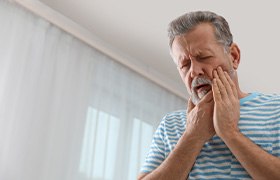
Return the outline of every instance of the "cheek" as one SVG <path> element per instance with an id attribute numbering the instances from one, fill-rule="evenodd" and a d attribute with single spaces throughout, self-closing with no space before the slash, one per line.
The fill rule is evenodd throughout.
<path id="1" fill-rule="evenodd" d="M 225 70 L 228 74 L 232 69 L 232 65 L 228 63 L 228 64 L 221 65 L 221 66 L 224 72 Z"/>
<path id="2" fill-rule="evenodd" d="M 230 65 L 228 64 L 222 63 L 224 64 L 216 64 L 212 66 L 212 67 L 208 69 L 207 74 L 208 77 L 212 80 L 214 77 L 213 72 L 215 69 L 216 71 L 218 67 L 220 67 L 225 71 L 229 72 L 230 68 Z"/>
<path id="3" fill-rule="evenodd" d="M 185 74 L 180 71 L 179 72 L 180 76 L 185 85 L 187 89 L 188 93 L 191 93 L 191 82 L 190 84 L 191 80 L 190 75 L 189 73 Z"/>
<path id="4" fill-rule="evenodd" d="M 185 77 L 185 81 L 184 81 L 187 88 L 188 93 L 191 94 L 191 80 L 192 82 L 191 77 L 189 72 Z"/>
<path id="5" fill-rule="evenodd" d="M 212 66 L 208 68 L 206 69 L 208 70 L 206 70 L 204 75 L 211 80 L 213 79 L 213 70 L 214 72 L 215 68 L 216 70 L 219 65 L 215 66 Z"/>
<path id="6" fill-rule="evenodd" d="M 228 72 L 232 70 L 233 66 L 232 61 L 230 56 L 225 56 L 223 60 L 219 66 L 221 66 L 223 70 Z"/>

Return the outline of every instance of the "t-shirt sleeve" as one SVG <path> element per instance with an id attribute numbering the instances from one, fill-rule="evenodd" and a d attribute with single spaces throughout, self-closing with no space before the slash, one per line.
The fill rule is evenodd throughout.
<path id="1" fill-rule="evenodd" d="M 277 140 L 274 141 L 272 147 L 274 157 L 275 156 L 280 157 L 280 98 L 279 94 L 276 100 L 278 101 L 277 102 L 278 110 L 277 108 L 278 114 L 276 118 L 275 127 L 274 129 L 278 130 L 277 131 Z"/>
<path id="2" fill-rule="evenodd" d="M 165 147 L 164 128 L 164 119 L 166 118 L 163 118 L 163 119 L 155 132 L 153 137 L 151 146 L 147 155 L 144 163 L 140 171 L 142 173 L 149 173 L 156 169 L 164 160 L 165 158 Z"/>

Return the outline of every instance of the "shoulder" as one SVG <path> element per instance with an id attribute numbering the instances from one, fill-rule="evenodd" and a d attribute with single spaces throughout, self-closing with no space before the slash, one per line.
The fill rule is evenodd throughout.
<path id="1" fill-rule="evenodd" d="M 265 93 L 267 94 L 263 93 L 258 93 L 261 98 L 269 100 L 273 100 L 280 101 L 280 94 L 272 93 Z"/>
<path id="2" fill-rule="evenodd" d="M 280 94 L 268 94 L 256 92 L 251 94 L 253 94 L 253 97 L 249 99 L 250 100 L 244 102 L 244 105 L 254 106 L 258 107 L 259 106 L 269 106 L 280 107 Z"/>
<path id="3" fill-rule="evenodd" d="M 264 105 L 269 105 L 277 107 L 280 107 L 280 94 L 269 94 L 259 93 L 258 101 L 261 103 L 266 104 Z"/>
<path id="4" fill-rule="evenodd" d="M 251 98 L 241 104 L 240 109 L 241 117 L 245 118 L 246 119 L 251 119 L 266 120 L 271 119 L 271 120 L 279 122 L 280 120 L 280 95 L 278 94 L 270 94 L 258 93 L 254 93 L 254 97 Z"/>
<path id="5" fill-rule="evenodd" d="M 168 113 L 162 118 L 161 125 L 165 127 L 165 128 L 171 130 L 169 129 L 174 129 L 181 128 L 185 127 L 186 117 L 186 110 L 179 110 L 175 111 Z"/>
<path id="6" fill-rule="evenodd" d="M 186 110 L 178 110 L 176 111 L 175 111 L 168 113 L 163 117 L 163 121 L 172 121 L 181 120 L 186 118 Z"/>

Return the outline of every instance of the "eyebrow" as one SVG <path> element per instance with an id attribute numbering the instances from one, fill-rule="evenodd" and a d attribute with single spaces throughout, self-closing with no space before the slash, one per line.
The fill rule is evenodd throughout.
<path id="1" fill-rule="evenodd" d="M 204 53 L 212 53 L 214 52 L 210 49 L 208 48 L 205 48 L 201 49 L 195 52 L 195 55 L 190 56 L 192 57 L 196 57 Z M 190 60 L 189 55 L 188 57 L 184 56 L 179 56 L 177 61 L 177 65 L 179 65 L 179 62 L 183 62 L 185 60 Z"/>
<path id="2" fill-rule="evenodd" d="M 177 61 L 177 66 L 181 64 L 182 64 L 182 62 L 186 60 L 190 60 L 190 58 L 188 56 L 187 58 L 184 56 L 179 56 L 178 60 Z"/>
<path id="3" fill-rule="evenodd" d="M 206 53 L 204 52 L 209 53 L 207 52 L 213 53 L 213 51 L 212 50 L 208 48 L 205 48 L 197 51 L 199 52 L 195 54 L 197 55 L 196 56 L 201 54 L 202 53 Z"/>

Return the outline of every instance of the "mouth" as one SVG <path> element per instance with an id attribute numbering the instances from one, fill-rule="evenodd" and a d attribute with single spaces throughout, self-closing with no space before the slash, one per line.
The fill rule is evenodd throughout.
<path id="1" fill-rule="evenodd" d="M 209 91 L 211 89 L 211 85 L 209 84 L 202 84 L 197 86 L 196 85 L 195 90 L 198 94 L 199 93 L 203 91 Z"/>

